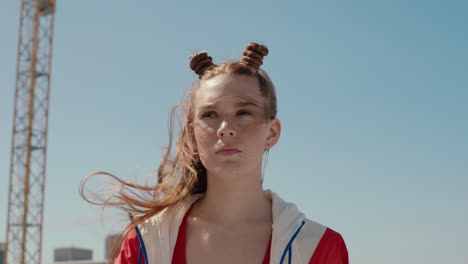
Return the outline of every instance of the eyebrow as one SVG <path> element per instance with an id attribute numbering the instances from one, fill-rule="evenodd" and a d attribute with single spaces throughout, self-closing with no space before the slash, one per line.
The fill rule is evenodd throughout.
<path id="1" fill-rule="evenodd" d="M 255 103 L 251 101 L 241 101 L 243 102 L 238 102 L 234 105 L 237 107 L 243 107 L 250 106 L 259 107 L 258 104 Z M 208 105 L 204 105 L 199 108 L 201 112 L 202 111 L 204 110 L 216 108 L 216 104 L 206 104 Z"/>

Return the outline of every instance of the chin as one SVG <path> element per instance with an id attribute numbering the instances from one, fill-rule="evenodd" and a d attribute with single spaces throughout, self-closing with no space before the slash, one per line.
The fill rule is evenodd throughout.
<path id="1" fill-rule="evenodd" d="M 237 178 L 242 177 L 249 174 L 252 170 L 255 170 L 255 166 L 248 166 L 247 164 L 238 162 L 228 161 L 224 161 L 226 162 L 221 162 L 211 167 L 207 167 L 208 176 L 209 175 L 217 175 L 214 177 L 219 177 L 224 179 L 233 178 Z"/>
<path id="2" fill-rule="evenodd" d="M 212 168 L 211 170 L 207 168 L 208 171 L 211 171 L 216 174 L 238 174 L 243 172 L 246 171 L 246 168 L 237 162 L 223 162 L 223 164 L 221 164 Z"/>

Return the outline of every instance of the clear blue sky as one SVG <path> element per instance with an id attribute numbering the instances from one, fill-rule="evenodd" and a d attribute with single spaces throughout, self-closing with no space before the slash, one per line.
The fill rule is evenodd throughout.
<path id="1" fill-rule="evenodd" d="M 196 77 L 188 66 L 188 57 L 196 51 L 207 50 L 216 62 L 227 59 L 238 59 L 247 42 L 260 42 L 271 49 L 263 67 L 271 76 L 276 85 L 283 131 L 279 144 L 271 151 L 265 185 L 296 204 L 312 219 L 339 231 L 347 242 L 351 262 L 363 264 L 423 263 L 427 264 L 468 263 L 468 23 L 467 1 L 394 0 L 390 1 L 186 1 L 89 1 L 57 1 L 49 124 L 43 248 L 44 264 L 51 262 L 54 247 L 74 246 L 92 248 L 96 259 L 103 259 L 104 236 L 121 228 L 126 218 L 117 221 L 112 210 L 101 218 L 99 209 L 85 203 L 78 194 L 79 181 L 86 175 L 97 170 L 111 171 L 122 178 L 143 180 L 160 162 L 160 147 L 167 143 L 167 118 L 170 107 L 178 102 Z M 3 1 L 0 10 L 0 240 L 5 241 L 8 184 L 20 1 Z"/>

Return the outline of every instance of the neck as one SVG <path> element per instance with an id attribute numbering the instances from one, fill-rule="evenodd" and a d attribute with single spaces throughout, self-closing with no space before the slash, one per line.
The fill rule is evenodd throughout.
<path id="1" fill-rule="evenodd" d="M 207 190 L 205 196 L 197 203 L 196 207 L 198 212 L 197 215 L 204 218 L 209 221 L 227 224 L 235 224 L 272 221 L 271 202 L 264 194 L 260 179 L 259 173 L 254 173 L 240 177 L 226 177 L 233 180 L 227 180 L 220 175 L 208 174 Z"/>

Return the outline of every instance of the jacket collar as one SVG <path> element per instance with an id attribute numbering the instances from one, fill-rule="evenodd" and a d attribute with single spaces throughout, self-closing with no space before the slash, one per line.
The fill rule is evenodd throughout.
<path id="1" fill-rule="evenodd" d="M 149 250 L 148 255 L 149 259 L 157 259 L 161 261 L 160 263 L 171 263 L 174 250 L 177 238 L 179 227 L 186 212 L 194 202 L 202 197 L 202 195 L 192 195 L 157 214 L 146 221 L 139 226 L 146 246 L 149 244 L 158 248 L 158 255 L 152 256 L 156 250 Z M 281 258 L 293 236 L 300 228 L 302 223 L 305 219 L 304 214 L 300 212 L 294 204 L 286 202 L 274 192 L 270 190 L 265 190 L 264 193 L 268 199 L 272 200 L 272 215 L 273 219 L 272 232 L 272 241 L 270 257 L 270 263 L 280 263 Z"/>
<path id="2" fill-rule="evenodd" d="M 287 248 L 288 243 L 290 242 L 296 232 L 301 227 L 303 219 L 305 221 L 305 215 L 299 211 L 295 205 L 284 200 L 271 190 L 265 190 L 265 194 L 272 200 L 272 213 L 273 217 L 272 236 L 272 243 L 271 248 L 270 263 L 280 263 L 282 256 Z"/>

